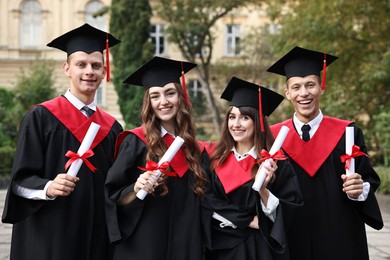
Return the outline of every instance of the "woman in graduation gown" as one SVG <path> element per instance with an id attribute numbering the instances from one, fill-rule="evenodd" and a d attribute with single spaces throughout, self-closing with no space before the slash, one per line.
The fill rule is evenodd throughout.
<path id="1" fill-rule="evenodd" d="M 272 159 L 270 166 L 265 166 L 267 175 L 264 182 L 259 191 L 253 190 L 254 177 L 258 169 L 258 160 L 263 157 L 267 158 L 266 152 L 261 149 L 269 150 L 273 141 L 265 116 L 269 116 L 283 99 L 281 95 L 252 83 L 233 77 L 220 98 L 230 101 L 230 106 L 227 112 L 223 129 L 220 140 L 217 144 L 212 144 L 207 148 L 210 158 L 213 171 L 208 177 L 204 207 L 205 228 L 210 230 L 207 236 L 207 259 L 289 259 L 286 241 L 286 234 L 288 222 L 297 206 L 301 205 L 301 195 L 296 176 L 291 166 L 280 153 Z M 259 99 L 261 104 L 259 109 Z"/>
<path id="2" fill-rule="evenodd" d="M 117 140 L 117 155 L 116 160 L 109 172 L 106 184 L 106 190 L 109 198 L 117 203 L 117 207 L 107 214 L 112 216 L 109 224 L 110 239 L 115 244 L 114 253 L 114 259 L 173 260 L 200 260 L 202 256 L 201 222 L 200 199 L 204 194 L 203 189 L 205 177 L 201 164 L 201 150 L 195 138 L 195 129 L 191 117 L 191 106 L 184 88 L 179 84 L 181 75 L 193 68 L 196 64 L 171 60 L 159 57 L 155 57 L 127 78 L 124 83 L 142 85 L 145 89 L 142 111 L 143 126 L 122 133 Z M 175 136 L 179 136 L 185 140 L 184 144 L 172 160 L 169 169 L 163 169 L 166 173 L 156 182 L 154 178 L 155 172 L 151 166 L 151 162 L 158 162 L 162 157 Z M 136 197 L 136 193 L 142 189 L 150 193 L 143 200 Z"/>

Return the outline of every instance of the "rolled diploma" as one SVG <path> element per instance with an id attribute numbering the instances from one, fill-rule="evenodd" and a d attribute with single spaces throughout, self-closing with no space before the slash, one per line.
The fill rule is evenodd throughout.
<path id="1" fill-rule="evenodd" d="M 354 128 L 352 127 L 346 127 L 346 132 L 345 136 L 346 144 L 346 154 L 351 155 L 352 153 L 352 148 L 354 144 Z M 355 172 L 355 159 L 351 157 L 349 169 L 346 169 L 346 174 L 347 176 Z"/>
<path id="2" fill-rule="evenodd" d="M 163 163 L 166 162 L 170 162 L 172 159 L 176 154 L 182 145 L 183 145 L 184 141 L 181 137 L 177 136 L 173 142 L 167 150 L 163 156 L 160 160 L 158 164 L 159 166 Z M 143 200 L 146 196 L 148 193 L 144 190 L 142 189 L 138 191 L 136 195 L 139 199 Z M 155 177 L 156 180 L 160 177 L 162 173 L 160 170 L 156 170 L 157 174 Z"/>
<path id="3" fill-rule="evenodd" d="M 283 143 L 290 129 L 286 126 L 282 126 L 271 148 L 269 153 L 272 157 L 276 152 L 280 150 Z M 262 166 L 266 165 L 270 165 L 271 163 L 269 162 L 273 159 L 266 159 L 261 165 L 256 174 L 255 181 L 253 185 L 252 184 L 252 189 L 259 191 L 266 177 L 266 172 L 265 174 L 266 169 Z"/>
<path id="4" fill-rule="evenodd" d="M 96 136 L 99 129 L 100 129 L 100 125 L 96 124 L 97 123 L 92 122 L 80 146 L 77 152 L 78 155 L 82 156 L 91 146 Z M 68 174 L 74 177 L 76 177 L 83 162 L 82 159 L 76 159 L 71 165 L 67 173 Z"/>

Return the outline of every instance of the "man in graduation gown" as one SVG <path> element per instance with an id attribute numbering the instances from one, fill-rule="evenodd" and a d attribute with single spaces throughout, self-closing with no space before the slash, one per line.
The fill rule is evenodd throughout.
<path id="1" fill-rule="evenodd" d="M 379 230 L 383 227 L 383 223 L 379 207 L 374 193 L 380 184 L 380 180 L 373 168 L 368 157 L 362 131 L 353 122 L 325 116 L 321 112 L 319 105 L 321 96 L 325 90 L 326 65 L 330 65 L 337 57 L 331 55 L 305 49 L 299 47 L 295 47 L 267 70 L 270 72 L 285 76 L 287 80 L 285 95 L 295 108 L 294 117 L 271 127 L 274 135 L 278 133 L 282 125 L 288 126 L 290 130 L 284 142 L 282 147 L 296 171 L 304 199 L 304 206 L 298 209 L 289 232 L 289 242 L 291 259 L 305 260 L 310 259 L 369 259 L 365 228 L 365 224 Z M 345 132 L 347 125 L 354 128 L 355 151 L 352 155 L 356 163 L 355 172 L 347 176 L 345 172 L 346 163 L 340 159 L 346 155 Z M 319 76 L 323 69 L 322 82 Z"/>
<path id="2" fill-rule="evenodd" d="M 105 208 L 110 206 L 104 197 L 104 184 L 108 170 L 114 159 L 114 146 L 117 135 L 122 131 L 122 127 L 114 118 L 97 107 L 94 101 L 95 93 L 106 74 L 103 55 L 107 39 L 110 47 L 120 42 L 110 35 L 89 25 L 85 24 L 53 40 L 48 46 L 61 49 L 69 55 L 63 66 L 65 75 L 70 78 L 70 87 L 66 94 L 34 106 L 27 112 L 20 125 L 17 148 L 12 171 L 12 178 L 7 195 L 2 220 L 6 223 L 13 223 L 13 227 L 10 260 L 38 259 L 43 260 L 79 259 L 84 260 L 103 260 L 111 258 L 111 252 L 106 224 Z M 76 177 L 66 174 L 65 165 L 78 158 L 77 152 L 92 122 L 101 126 L 90 148 L 82 158 L 84 162 Z"/>

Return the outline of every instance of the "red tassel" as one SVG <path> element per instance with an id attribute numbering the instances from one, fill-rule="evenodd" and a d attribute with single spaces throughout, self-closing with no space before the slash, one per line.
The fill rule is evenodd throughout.
<path id="1" fill-rule="evenodd" d="M 259 110 L 260 124 L 261 132 L 263 133 L 265 132 L 264 127 L 262 106 L 262 102 L 261 89 L 259 85 L 258 93 L 259 93 L 258 97 L 259 101 L 258 104 L 259 102 Z"/>
<path id="2" fill-rule="evenodd" d="M 107 73 L 106 78 L 106 82 L 110 82 L 110 68 L 109 51 L 109 43 L 108 34 L 107 32 L 106 47 L 106 69 Z"/>
<path id="3" fill-rule="evenodd" d="M 327 68 L 326 61 L 326 53 L 324 53 L 323 69 L 322 76 L 321 88 L 324 92 L 326 85 L 326 66 Z"/>
<path id="4" fill-rule="evenodd" d="M 190 104 L 189 96 L 188 96 L 186 84 L 183 66 L 183 64 L 181 61 L 182 71 L 181 81 L 182 79 L 182 85 L 184 92 L 186 100 L 186 102 L 189 106 Z"/>

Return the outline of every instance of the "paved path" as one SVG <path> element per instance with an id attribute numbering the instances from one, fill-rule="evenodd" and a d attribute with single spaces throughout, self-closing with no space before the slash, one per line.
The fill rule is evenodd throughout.
<path id="1" fill-rule="evenodd" d="M 390 196 L 378 195 L 378 200 L 382 210 L 382 214 L 384 222 L 384 227 L 382 230 L 378 231 L 366 226 L 370 257 L 371 260 L 390 260 Z M 6 224 L 0 222 L 0 260 L 9 260 L 9 254 L 11 237 L 12 225 Z M 5 190 L 0 190 L 0 214 L 3 212 L 4 199 L 6 192 Z"/>

